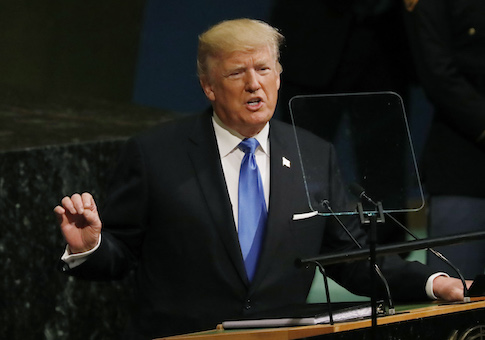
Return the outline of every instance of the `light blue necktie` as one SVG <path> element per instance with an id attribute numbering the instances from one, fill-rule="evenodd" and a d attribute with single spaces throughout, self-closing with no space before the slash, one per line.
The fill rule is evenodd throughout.
<path id="1" fill-rule="evenodd" d="M 242 141 L 238 146 L 245 154 L 241 164 L 239 180 L 238 201 L 238 232 L 240 244 L 245 264 L 247 275 L 251 282 L 255 273 L 267 218 L 267 210 L 264 195 L 264 191 L 261 176 L 255 158 L 255 151 L 259 144 L 257 140 L 253 138 L 249 138 Z"/>

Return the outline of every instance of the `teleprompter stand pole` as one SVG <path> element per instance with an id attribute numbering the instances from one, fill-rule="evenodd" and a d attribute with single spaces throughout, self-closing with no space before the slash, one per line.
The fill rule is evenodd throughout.
<path id="1" fill-rule="evenodd" d="M 377 323 L 377 290 L 376 285 L 377 281 L 376 264 L 376 257 L 377 231 L 376 233 L 377 225 L 385 223 L 385 219 L 383 209 L 381 202 L 377 202 L 377 211 L 373 212 L 365 212 L 360 201 L 357 205 L 357 209 L 359 214 L 361 225 L 368 232 L 369 254 L 369 271 L 371 286 L 371 319 L 372 324 L 371 331 L 372 339 L 375 339 Z"/>

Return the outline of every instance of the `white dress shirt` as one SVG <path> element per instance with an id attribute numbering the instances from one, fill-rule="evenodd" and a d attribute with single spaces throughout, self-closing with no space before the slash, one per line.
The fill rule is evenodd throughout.
<path id="1" fill-rule="evenodd" d="M 245 139 L 245 137 L 225 126 L 215 113 L 213 116 L 213 122 L 216 139 L 217 142 L 226 184 L 232 205 L 233 214 L 237 230 L 238 222 L 238 191 L 239 175 L 241 163 L 244 156 L 244 152 L 238 148 L 239 143 Z M 263 129 L 254 137 L 260 144 L 255 151 L 255 156 L 263 183 L 266 206 L 268 208 L 269 199 L 270 177 L 269 133 L 269 123 L 267 123 Z"/>

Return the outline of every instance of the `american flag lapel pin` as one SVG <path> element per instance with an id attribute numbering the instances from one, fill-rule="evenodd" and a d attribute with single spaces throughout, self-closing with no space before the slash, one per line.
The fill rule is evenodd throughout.
<path id="1" fill-rule="evenodd" d="M 282 157 L 282 165 L 288 167 L 286 168 L 290 168 L 291 166 L 291 164 L 290 159 L 289 161 L 286 157 Z"/>

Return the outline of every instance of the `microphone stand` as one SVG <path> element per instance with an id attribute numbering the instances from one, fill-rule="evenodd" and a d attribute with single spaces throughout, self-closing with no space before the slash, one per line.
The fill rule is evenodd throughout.
<path id="1" fill-rule="evenodd" d="M 320 203 L 324 208 L 325 206 L 338 223 L 342 229 L 346 232 L 349 237 L 358 248 L 363 249 L 359 242 L 355 239 L 348 229 L 335 213 L 331 207 L 329 201 L 326 199 L 322 199 Z M 385 287 L 387 295 L 388 311 L 389 315 L 395 315 L 395 310 L 392 298 L 388 284 L 379 267 L 376 263 L 374 269 L 376 274 L 378 275 Z M 324 280 L 327 297 L 327 302 L 329 297 L 329 293 L 327 279 L 325 272 L 324 267 L 320 265 L 318 261 L 313 262 L 319 267 L 320 271 L 324 277 Z M 362 215 L 362 220 L 365 220 L 363 213 L 363 209 L 361 209 Z M 377 311 L 377 297 L 375 310 Z M 331 311 L 331 306 L 329 306 L 329 310 Z M 332 323 L 332 318 L 330 320 Z"/>
<path id="2" fill-rule="evenodd" d="M 404 242 L 391 245 L 387 245 L 376 247 L 370 245 L 368 249 L 360 249 L 355 251 L 335 253 L 323 256 L 296 260 L 296 265 L 303 266 L 309 263 L 318 263 L 322 266 L 360 260 L 365 260 L 369 259 L 369 255 L 373 253 L 376 257 L 422 249 L 432 248 L 438 246 L 457 244 L 469 241 L 476 240 L 485 239 L 485 231 L 481 231 L 451 236 Z M 377 315 L 376 302 L 371 300 L 372 308 L 372 317 L 371 338 L 375 339 L 377 324 L 376 319 Z M 373 228 L 378 222 L 378 218 L 375 213 L 370 216 L 362 214 L 363 220 L 365 224 L 370 224 Z M 373 270 L 370 277 L 376 274 Z M 379 219 L 383 217 L 381 215 Z M 371 268 L 373 267 L 371 263 Z"/>
<path id="3" fill-rule="evenodd" d="M 455 271 L 462 282 L 464 289 L 464 302 L 470 302 L 470 299 L 465 279 L 462 274 L 460 270 L 453 264 L 443 255 L 439 252 L 431 248 L 427 248 L 430 252 L 438 258 L 445 263 Z M 358 183 L 353 183 L 350 185 L 350 189 L 353 194 L 361 199 L 363 198 L 378 208 L 378 202 L 376 202 L 370 197 L 366 193 L 364 189 Z M 409 235 L 416 240 L 420 239 L 405 226 L 391 215 L 387 213 L 384 214 L 390 218 Z"/>
<path id="4" fill-rule="evenodd" d="M 329 319 L 329 321 L 330 325 L 334 325 L 333 312 L 331 302 L 329 289 L 328 280 L 325 269 L 324 268 L 318 261 L 314 261 L 314 263 L 319 269 L 319 270 L 323 277 L 327 304 Z"/>

